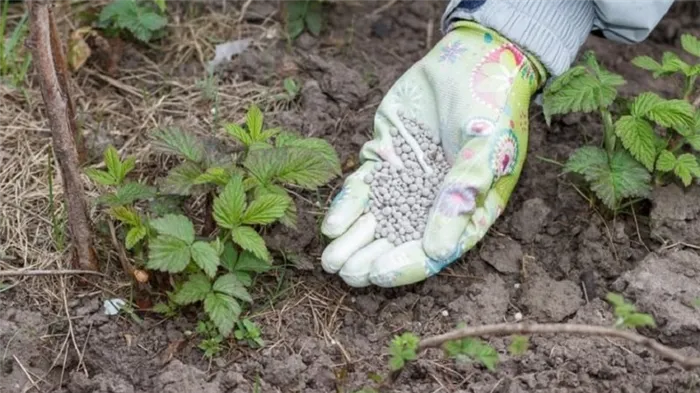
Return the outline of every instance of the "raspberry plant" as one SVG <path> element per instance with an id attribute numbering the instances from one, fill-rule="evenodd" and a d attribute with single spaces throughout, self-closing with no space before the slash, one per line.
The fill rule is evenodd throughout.
<path id="1" fill-rule="evenodd" d="M 128 32 L 141 42 L 147 43 L 153 39 L 161 36 L 168 22 L 165 15 L 166 7 L 165 0 L 150 0 L 146 1 L 128 0 L 114 0 L 102 9 L 99 15 L 98 26 L 113 34 L 118 34 L 123 31 Z"/>
<path id="2" fill-rule="evenodd" d="M 700 111 L 692 105 L 692 99 L 696 90 L 696 81 L 700 73 L 700 64 L 691 65 L 685 62 L 675 53 L 665 52 L 660 63 L 647 56 L 636 57 L 633 62 L 636 66 L 653 72 L 654 78 L 678 76 L 684 78 L 683 97 L 667 99 L 653 92 L 644 92 L 629 99 L 619 98 L 617 88 L 626 83 L 622 77 L 603 68 L 598 62 L 592 52 L 587 52 L 582 62 L 554 80 L 544 92 L 544 112 L 547 123 L 550 124 L 552 115 L 580 112 L 586 113 L 599 112 L 603 126 L 603 146 L 583 146 L 570 156 L 565 166 L 565 171 L 582 175 L 600 200 L 611 210 L 617 210 L 626 198 L 647 198 L 652 188 L 652 175 L 657 185 L 668 182 L 671 173 L 688 187 L 694 179 L 700 177 L 700 166 L 697 153 L 700 149 Z M 700 40 L 686 33 L 681 39 L 683 50 L 700 58 Z"/>
<path id="3" fill-rule="evenodd" d="M 245 305 L 254 301 L 249 292 L 255 274 L 266 272 L 271 268 L 272 256 L 260 234 L 263 229 L 278 222 L 292 228 L 296 225 L 296 204 L 287 191 L 288 187 L 315 190 L 340 174 L 339 158 L 329 142 L 318 138 L 306 138 L 278 129 L 263 128 L 263 114 L 257 106 L 252 106 L 247 113 L 245 125 L 230 123 L 223 128 L 243 147 L 232 153 L 219 151 L 217 143 L 208 143 L 192 134 L 175 129 L 159 130 L 153 133 L 153 145 L 160 151 L 177 157 L 182 161 L 153 186 L 130 181 L 126 178 L 135 167 L 135 158 L 121 160 L 113 147 L 109 147 L 104 154 L 105 170 L 89 169 L 85 172 L 92 180 L 108 190 L 96 201 L 106 207 L 110 217 L 123 225 L 125 247 L 133 252 L 140 268 L 169 273 L 175 282 L 166 302 L 157 305 L 153 310 L 173 316 L 179 308 L 195 304 L 203 307 L 207 324 L 213 323 L 222 339 L 228 337 L 238 325 L 236 337 L 253 345 L 262 345 L 259 332 L 251 321 L 239 319 Z M 212 203 L 206 203 L 205 224 L 199 234 L 193 222 L 183 212 L 183 201 L 202 196 Z M 202 349 L 213 355 L 220 340 L 218 335 L 209 333 Z M 206 229 L 209 216 L 215 227 Z"/>

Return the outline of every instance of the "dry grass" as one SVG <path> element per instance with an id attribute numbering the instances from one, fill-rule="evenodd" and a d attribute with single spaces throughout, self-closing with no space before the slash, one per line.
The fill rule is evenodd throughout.
<path id="1" fill-rule="evenodd" d="M 271 18 L 256 24 L 239 23 L 241 3 L 223 2 L 170 2 L 170 19 L 169 32 L 165 40 L 149 48 L 127 45 L 120 63 L 118 76 L 112 77 L 104 73 L 95 62 L 89 62 L 73 75 L 73 92 L 81 127 L 93 159 L 88 165 L 98 165 L 102 152 L 108 144 L 113 144 L 124 155 L 137 156 L 137 177 L 153 178 L 163 174 L 164 166 L 171 164 L 150 152 L 147 133 L 158 127 L 174 126 L 189 130 L 200 135 L 210 135 L 219 128 L 214 124 L 210 105 L 200 84 L 205 76 L 205 64 L 213 57 L 215 44 L 233 39 L 251 38 L 253 48 L 263 48 L 281 34 L 279 23 Z M 53 164 L 53 188 L 49 181 L 51 139 L 40 93 L 30 77 L 25 94 L 0 86 L 0 250 L 0 269 L 60 269 L 69 267 L 69 243 L 59 248 L 66 227 L 60 222 L 63 215 L 63 189 Z M 218 119 L 241 121 L 248 106 L 254 102 L 264 105 L 270 95 L 279 93 L 266 87 L 226 77 L 215 88 L 220 98 Z M 77 14 L 95 4 L 81 3 L 69 7 L 64 3 L 56 8 L 58 26 L 65 38 L 76 27 Z M 23 285 L 38 298 L 56 302 L 60 297 L 48 295 L 42 288 L 57 287 L 58 279 L 44 278 L 22 278 Z M 115 270 L 118 265 L 116 256 L 104 237 L 97 249 L 103 270 Z M 89 200 L 97 196 L 99 191 L 84 177 Z M 50 199 L 50 188 L 55 202 L 53 214 Z M 93 208 L 92 213 L 96 220 L 99 214 Z"/>

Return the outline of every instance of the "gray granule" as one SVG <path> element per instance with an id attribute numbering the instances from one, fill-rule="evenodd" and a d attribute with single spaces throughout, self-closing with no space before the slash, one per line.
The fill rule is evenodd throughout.
<path id="1" fill-rule="evenodd" d="M 406 133 L 399 132 L 394 127 L 389 130 L 395 152 L 401 159 L 404 168 L 398 168 L 385 161 L 375 164 L 371 173 L 365 176 L 363 180 L 370 185 L 370 195 L 369 210 L 376 217 L 378 224 L 375 233 L 375 239 L 385 238 L 396 246 L 408 241 L 421 239 L 426 226 L 428 214 L 439 189 L 438 185 L 441 183 L 450 168 L 444 157 L 439 138 L 428 134 L 428 127 L 402 117 Z M 412 147 L 418 146 L 422 154 L 422 162 Z M 407 133 L 414 139 L 415 145 L 404 140 Z M 433 173 L 427 174 L 422 167 L 423 163 L 432 169 Z"/>

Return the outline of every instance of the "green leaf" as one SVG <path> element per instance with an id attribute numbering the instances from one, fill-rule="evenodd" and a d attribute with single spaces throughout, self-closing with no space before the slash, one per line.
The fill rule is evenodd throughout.
<path id="1" fill-rule="evenodd" d="M 166 0 L 153 0 L 156 5 L 157 5 L 159 10 L 163 13 L 165 13 L 167 8 L 166 4 Z"/>
<path id="2" fill-rule="evenodd" d="M 134 0 L 114 0 L 105 6 L 101 11 L 99 17 L 99 21 L 102 23 L 107 22 L 120 16 L 121 15 L 136 14 L 137 6 Z"/>
<path id="3" fill-rule="evenodd" d="M 279 151 L 283 156 L 283 160 L 278 172 L 273 175 L 275 179 L 283 183 L 293 184 L 309 190 L 314 190 L 318 187 L 324 185 L 336 176 L 334 168 L 321 156 L 307 149 L 293 148 L 280 148 L 282 149 L 268 150 L 274 152 Z"/>
<path id="4" fill-rule="evenodd" d="M 195 236 L 194 227 L 191 221 L 186 216 L 182 215 L 169 214 L 159 219 L 152 220 L 150 224 L 159 234 L 173 237 L 182 241 L 189 245 L 193 243 Z"/>
<path id="5" fill-rule="evenodd" d="M 687 33 L 686 33 L 681 36 L 681 44 L 683 49 L 687 52 L 697 57 L 700 57 L 700 40 L 692 35 Z"/>
<path id="6" fill-rule="evenodd" d="M 156 192 L 154 188 L 143 184 L 132 182 L 122 184 L 114 193 L 104 194 L 97 199 L 97 202 L 105 204 L 109 206 L 124 205 L 129 205 L 138 200 L 143 200 L 150 199 L 156 196 Z"/>
<path id="7" fill-rule="evenodd" d="M 295 19 L 293 20 L 289 20 L 287 23 L 287 34 L 291 37 L 289 38 L 294 39 L 298 37 L 304 30 L 304 20 L 302 19 Z"/>
<path id="8" fill-rule="evenodd" d="M 688 102 L 680 99 L 666 100 L 654 93 L 646 92 L 639 95 L 634 101 L 631 108 L 632 115 L 637 118 L 645 117 L 664 127 L 675 128 L 689 127 L 693 125 L 694 121 L 694 107 Z"/>
<path id="9" fill-rule="evenodd" d="M 110 216 L 119 221 L 123 223 L 127 224 L 131 226 L 141 226 L 141 218 L 134 208 L 126 206 L 113 206 L 109 211 Z"/>
<path id="10" fill-rule="evenodd" d="M 529 346 L 529 341 L 527 337 L 519 335 L 514 335 L 508 349 L 511 355 L 516 356 L 524 354 L 527 350 Z"/>
<path id="11" fill-rule="evenodd" d="M 648 56 L 639 56 L 632 59 L 632 64 L 640 68 L 651 71 L 658 71 L 662 69 L 662 65 L 652 58 Z"/>
<path id="12" fill-rule="evenodd" d="M 211 293 L 212 287 L 209 278 L 203 274 L 195 274 L 190 276 L 188 280 L 182 286 L 174 295 L 174 301 L 180 305 L 186 305 L 205 300 L 206 297 Z"/>
<path id="13" fill-rule="evenodd" d="M 254 142 L 250 134 L 239 125 L 234 123 L 229 123 L 223 126 L 226 132 L 237 140 L 244 145 L 248 146 Z"/>
<path id="14" fill-rule="evenodd" d="M 251 296 L 243 285 L 234 274 L 227 274 L 218 278 L 215 282 L 213 286 L 214 291 L 226 294 L 243 301 L 251 303 L 253 301 Z"/>
<path id="15" fill-rule="evenodd" d="M 197 181 L 202 174 L 202 172 L 198 164 L 189 161 L 185 161 L 169 171 L 167 177 L 162 180 L 161 187 L 163 191 L 171 194 L 187 196 L 193 194 L 193 188 L 198 185 Z"/>
<path id="16" fill-rule="evenodd" d="M 247 128 L 252 140 L 256 142 L 262 142 L 265 140 L 260 138 L 262 133 L 263 123 L 263 114 L 257 105 L 253 104 L 250 107 L 246 115 L 246 124 Z"/>
<path id="17" fill-rule="evenodd" d="M 243 215 L 242 222 L 243 224 L 252 225 L 258 224 L 263 225 L 269 224 L 282 217 L 287 210 L 291 202 L 291 198 L 285 196 L 270 194 L 262 195 L 254 200 L 248 207 Z"/>
<path id="18" fill-rule="evenodd" d="M 401 369 L 403 368 L 405 364 L 405 360 L 403 358 L 396 356 L 394 356 L 390 358 L 389 363 L 389 367 L 392 371 L 396 371 Z"/>
<path id="19" fill-rule="evenodd" d="M 242 177 L 239 175 L 234 175 L 230 180 L 220 195 L 215 198 L 213 209 L 213 216 L 218 225 L 224 228 L 231 229 L 239 225 L 243 213 L 246 207 L 245 194 Z"/>
<path id="20" fill-rule="evenodd" d="M 182 271 L 188 266 L 191 257 L 189 244 L 181 240 L 168 236 L 159 236 L 150 242 L 149 247 L 149 259 L 147 265 L 148 269 L 163 271 L 173 273 L 178 273 Z"/>
<path id="21" fill-rule="evenodd" d="M 194 179 L 193 183 L 198 185 L 203 184 L 214 184 L 218 186 L 225 186 L 231 178 L 232 173 L 228 172 L 225 168 L 219 167 L 210 167 L 205 172 Z"/>
<path id="22" fill-rule="evenodd" d="M 662 72 L 656 74 L 663 75 L 670 75 L 677 72 L 681 72 L 685 74 L 689 73 L 690 66 L 674 53 L 670 52 L 664 52 L 662 59 Z"/>
<path id="23" fill-rule="evenodd" d="M 191 252 L 192 258 L 197 265 L 211 278 L 215 277 L 219 263 L 219 256 L 216 249 L 214 249 L 209 243 L 198 241 L 191 245 Z"/>
<path id="24" fill-rule="evenodd" d="M 237 262 L 235 265 L 235 271 L 239 271 L 261 273 L 270 270 L 271 266 L 270 262 L 266 260 L 261 259 L 256 256 L 251 252 L 247 251 L 243 251 L 238 258 Z"/>
<path id="25" fill-rule="evenodd" d="M 326 140 L 319 138 L 303 138 L 288 132 L 278 134 L 276 141 L 276 146 L 281 147 L 294 147 L 308 150 L 320 155 L 329 165 L 335 174 L 341 175 L 340 160 L 336 151 Z"/>
<path id="26" fill-rule="evenodd" d="M 651 315 L 643 313 L 632 313 L 624 318 L 624 324 L 629 327 L 642 327 L 646 326 L 654 328 L 656 325 L 654 318 Z"/>
<path id="27" fill-rule="evenodd" d="M 216 292 L 212 292 L 207 295 L 204 301 L 204 308 L 210 319 L 216 326 L 222 336 L 228 337 L 233 329 L 233 328 L 241 313 L 241 308 L 237 301 L 233 298 L 231 296 Z"/>
<path id="28" fill-rule="evenodd" d="M 585 146 L 578 149 L 570 156 L 565 165 L 564 171 L 576 173 L 583 175 L 588 182 L 594 181 L 599 177 L 601 173 L 605 171 L 608 166 L 608 157 L 606 152 L 600 148 L 592 146 Z"/>
<path id="29" fill-rule="evenodd" d="M 125 246 L 127 249 L 131 249 L 148 235 L 148 228 L 142 225 L 138 225 L 140 226 L 135 226 L 130 229 L 127 233 L 125 240 Z"/>
<path id="30" fill-rule="evenodd" d="M 321 3 L 318 1 L 313 1 L 308 3 L 308 7 L 307 12 L 305 16 L 305 22 L 306 26 L 311 34 L 315 36 L 321 35 L 320 34 L 322 26 L 322 16 Z"/>
<path id="31" fill-rule="evenodd" d="M 686 137 L 687 142 L 689 143 L 694 150 L 699 151 L 700 151 L 700 132 L 699 134 L 691 135 Z"/>
<path id="32" fill-rule="evenodd" d="M 615 133 L 621 140 L 623 144 L 635 158 L 641 162 L 649 171 L 653 170 L 654 164 L 656 157 L 656 138 L 652 125 L 644 119 L 627 115 L 619 118 L 615 125 Z"/>
<path id="33" fill-rule="evenodd" d="M 203 142 L 193 134 L 181 130 L 176 128 L 168 128 L 153 132 L 151 136 L 154 140 L 152 144 L 159 151 L 176 155 L 196 163 L 200 163 L 204 160 L 206 153 Z"/>
<path id="34" fill-rule="evenodd" d="M 248 287 L 253 284 L 252 283 L 252 278 L 250 274 L 246 272 L 238 271 L 233 272 L 233 273 L 237 278 L 244 286 Z"/>
<path id="35" fill-rule="evenodd" d="M 237 249 L 231 241 L 225 241 L 223 248 L 223 252 L 220 257 L 221 265 L 230 272 L 234 272 L 236 269 L 236 265 L 239 258 L 239 254 Z"/>
<path id="36" fill-rule="evenodd" d="M 606 298 L 607 301 L 614 306 L 617 307 L 624 305 L 626 303 L 623 297 L 620 295 L 616 293 L 610 292 L 611 293 L 607 293 Z"/>
<path id="37" fill-rule="evenodd" d="M 92 168 L 86 168 L 84 171 L 87 176 L 94 182 L 104 186 L 111 186 L 119 184 L 119 181 L 113 176 L 109 173 L 105 171 L 99 170 Z"/>
<path id="38" fill-rule="evenodd" d="M 656 170 L 662 172 L 668 172 L 673 170 L 676 164 L 676 158 L 673 153 L 667 150 L 662 150 L 659 155 L 656 162 Z"/>
<path id="39" fill-rule="evenodd" d="M 693 177 L 700 177 L 700 165 L 694 155 L 689 153 L 685 153 L 678 156 L 674 169 L 674 173 L 681 179 L 683 183 L 686 187 L 690 185 L 692 181 Z"/>
<path id="40" fill-rule="evenodd" d="M 263 239 L 253 228 L 246 226 L 241 226 L 233 229 L 232 232 L 232 240 L 244 249 L 253 253 L 257 257 L 268 262 L 270 260 L 270 256 Z"/>
<path id="41" fill-rule="evenodd" d="M 161 29 L 166 26 L 168 22 L 167 18 L 164 17 L 156 13 L 152 12 L 142 13 L 139 17 L 139 23 L 145 28 L 151 31 L 157 31 Z"/>

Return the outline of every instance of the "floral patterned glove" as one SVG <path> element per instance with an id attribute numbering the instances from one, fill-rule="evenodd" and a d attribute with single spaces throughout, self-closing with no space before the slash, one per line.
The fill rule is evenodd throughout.
<path id="1" fill-rule="evenodd" d="M 374 284 L 383 287 L 391 287 L 419 282 L 435 274 L 460 257 L 480 240 L 502 212 L 519 177 L 526 155 L 528 136 L 528 111 L 531 98 L 546 76 L 543 66 L 492 30 L 471 22 L 459 22 L 426 56 L 407 71 L 395 84 L 382 101 L 375 116 L 374 139 L 365 144 L 360 153 L 362 166 L 347 178 L 342 189 L 333 201 L 322 225 L 322 234 L 334 239 L 325 249 L 321 258 L 324 271 L 339 274 L 350 286 L 359 287 Z M 417 124 L 427 130 L 433 139 L 440 142 L 451 168 L 445 177 L 426 221 L 422 239 L 409 241 L 397 246 L 383 238 L 374 239 L 379 223 L 368 207 L 370 196 L 370 185 L 364 181 L 378 162 L 387 162 L 392 166 L 403 169 L 404 163 L 395 150 L 392 135 L 407 135 L 407 128 Z M 425 152 L 413 147 L 419 162 Z"/>

